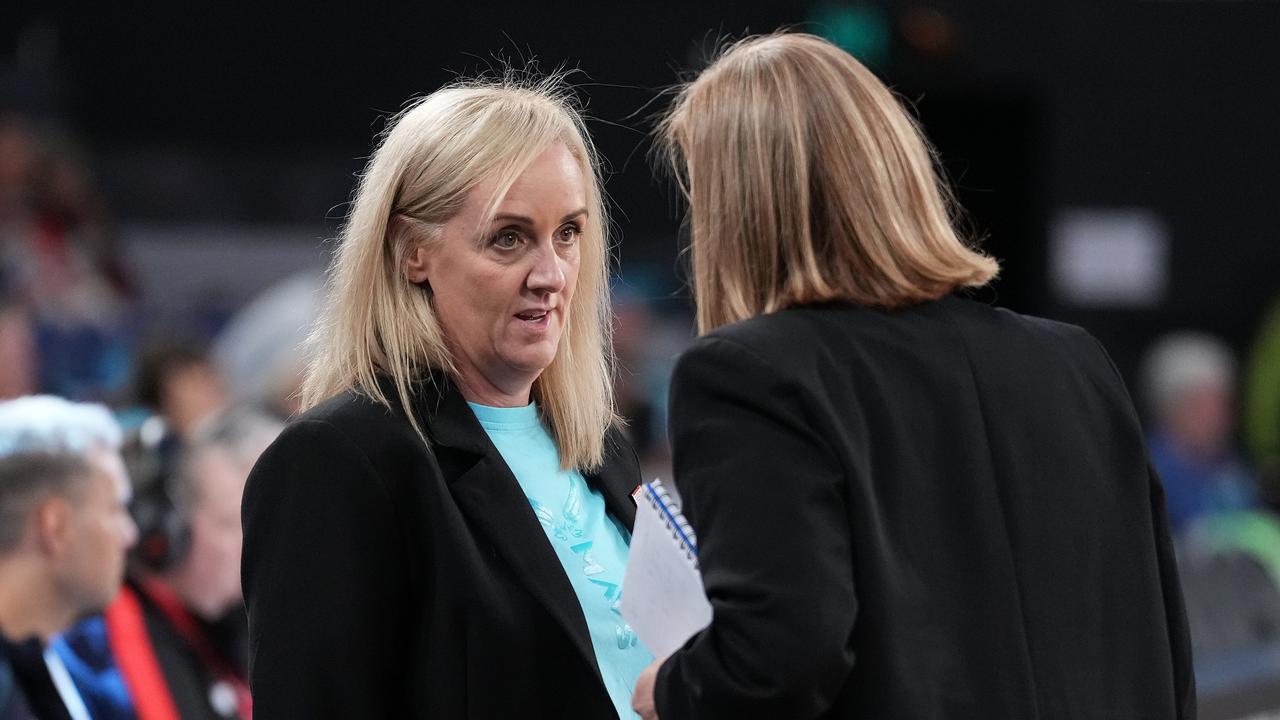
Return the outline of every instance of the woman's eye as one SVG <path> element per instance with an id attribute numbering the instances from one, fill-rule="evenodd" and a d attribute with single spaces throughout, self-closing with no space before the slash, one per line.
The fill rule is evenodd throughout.
<path id="1" fill-rule="evenodd" d="M 493 237 L 490 244 L 494 247 L 504 250 L 514 249 L 520 243 L 520 237 L 518 233 L 513 231 L 502 231 Z"/>
<path id="2" fill-rule="evenodd" d="M 559 241 L 563 243 L 573 243 L 577 241 L 582 232 L 581 227 L 575 224 L 564 226 L 559 232 Z"/>

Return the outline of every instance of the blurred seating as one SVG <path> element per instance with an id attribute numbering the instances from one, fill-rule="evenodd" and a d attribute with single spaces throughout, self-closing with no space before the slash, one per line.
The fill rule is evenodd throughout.
<path id="1" fill-rule="evenodd" d="M 1205 515 L 1191 524 L 1179 540 L 1178 559 L 1192 639 L 1202 720 L 1217 718 L 1235 718 L 1280 708 L 1280 520 L 1270 513 L 1257 511 Z"/>

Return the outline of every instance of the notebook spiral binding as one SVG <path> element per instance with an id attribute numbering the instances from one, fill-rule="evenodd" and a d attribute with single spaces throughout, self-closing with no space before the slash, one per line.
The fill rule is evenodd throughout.
<path id="1" fill-rule="evenodd" d="M 696 534 L 684 516 L 679 506 L 658 478 L 644 485 L 644 495 L 647 501 L 662 517 L 666 528 L 694 567 L 698 567 Z"/>

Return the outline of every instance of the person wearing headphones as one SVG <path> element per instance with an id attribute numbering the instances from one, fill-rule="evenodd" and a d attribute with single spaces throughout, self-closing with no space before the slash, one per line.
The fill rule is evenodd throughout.
<path id="1" fill-rule="evenodd" d="M 245 672 L 247 653 L 239 573 L 242 538 L 239 510 L 246 477 L 254 461 L 280 430 L 279 422 L 259 414 L 235 409 L 212 419 L 189 439 L 172 474 L 161 473 L 137 494 L 131 509 L 141 531 L 125 588 L 101 617 L 84 621 L 55 645 L 96 719 L 135 718 L 141 720 L 250 718 L 252 709 Z"/>

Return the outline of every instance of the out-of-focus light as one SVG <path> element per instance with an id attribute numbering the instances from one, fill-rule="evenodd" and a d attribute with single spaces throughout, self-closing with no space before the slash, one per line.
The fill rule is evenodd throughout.
<path id="1" fill-rule="evenodd" d="M 1050 239 L 1049 276 L 1057 298 L 1064 303 L 1080 307 L 1147 308 L 1156 306 L 1164 300 L 1169 283 L 1169 235 L 1167 225 L 1158 214 L 1147 208 L 1085 208 L 1064 208 L 1054 216 Z"/>
<path id="2" fill-rule="evenodd" d="M 900 20 L 901 33 L 907 45 L 920 54 L 934 56 L 944 56 L 949 54 L 955 49 L 958 40 L 956 29 L 950 18 L 936 8 L 925 6 L 917 6 L 904 12 Z"/>
<path id="3" fill-rule="evenodd" d="M 157 415 L 151 417 L 144 421 L 139 430 L 139 440 L 145 447 L 152 448 L 159 444 L 163 439 L 166 434 L 167 430 L 166 424 L 163 418 Z"/>
<path id="4" fill-rule="evenodd" d="M 882 8 L 872 4 L 834 2 L 817 5 L 811 17 L 815 31 L 851 54 L 870 67 L 881 67 L 887 62 L 890 50 L 891 28 L 887 12 Z"/>

